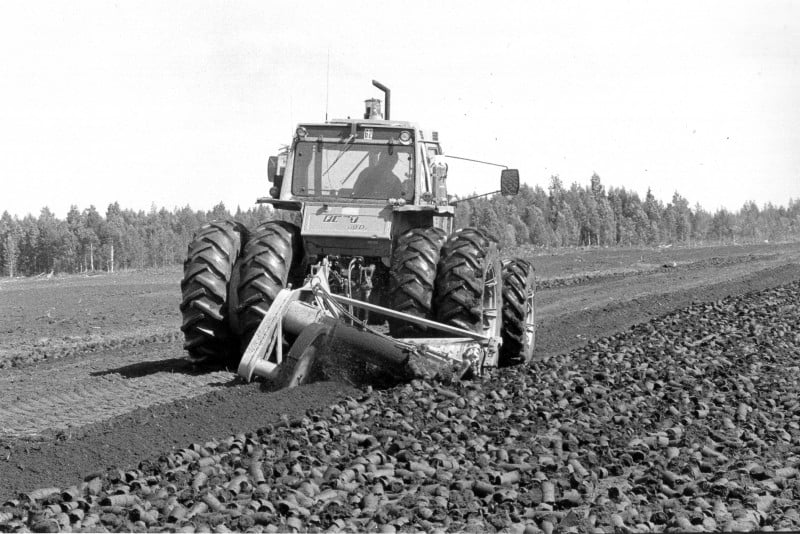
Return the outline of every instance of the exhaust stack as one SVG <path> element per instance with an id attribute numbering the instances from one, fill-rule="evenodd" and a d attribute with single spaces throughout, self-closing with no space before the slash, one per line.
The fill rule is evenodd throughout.
<path id="1" fill-rule="evenodd" d="M 374 86 L 384 92 L 385 106 L 385 119 L 388 120 L 390 119 L 390 105 L 391 93 L 390 89 L 381 83 L 373 79 L 372 83 Z"/>

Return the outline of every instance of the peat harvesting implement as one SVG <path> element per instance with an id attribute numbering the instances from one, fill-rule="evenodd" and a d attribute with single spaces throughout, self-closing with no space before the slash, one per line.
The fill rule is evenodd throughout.
<path id="1" fill-rule="evenodd" d="M 237 366 L 239 375 L 247 381 L 259 375 L 283 388 L 338 375 L 348 380 L 394 381 L 443 372 L 462 377 L 486 368 L 530 362 L 535 345 L 534 268 L 521 258 L 501 261 L 494 238 L 475 228 L 454 229 L 455 204 L 447 197 L 447 165 L 437 132 L 390 118 L 390 90 L 378 82 L 372 83 L 385 94 L 385 118 L 380 99 L 367 99 L 364 118 L 298 124 L 290 145 L 268 160 L 269 195 L 257 201 L 273 205 L 275 217 L 251 229 L 233 220 L 212 221 L 201 226 L 189 246 L 181 285 L 184 346 L 191 361 Z M 500 178 L 500 194 L 515 195 L 520 187 L 518 170 L 503 168 Z"/>

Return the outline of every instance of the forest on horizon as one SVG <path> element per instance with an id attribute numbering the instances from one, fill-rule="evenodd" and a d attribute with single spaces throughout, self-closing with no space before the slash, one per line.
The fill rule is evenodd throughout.
<path id="1" fill-rule="evenodd" d="M 676 191 L 666 204 L 648 191 L 644 199 L 623 187 L 605 187 L 596 173 L 586 187 L 574 182 L 567 188 L 558 176 L 552 176 L 548 187 L 521 185 L 519 195 L 508 199 L 499 195 L 459 202 L 456 208 L 456 227 L 474 226 L 485 230 L 495 237 L 503 249 L 524 246 L 548 248 L 584 246 L 652 246 L 675 244 L 751 243 L 800 239 L 800 200 L 789 199 L 785 207 L 768 203 L 760 207 L 750 200 L 734 213 L 722 208 L 711 214 L 698 204 L 692 205 Z M 170 210 L 153 206 L 148 212 L 121 208 L 118 202 L 113 202 L 102 215 L 94 205 L 81 210 L 74 204 L 64 220 L 58 218 L 45 206 L 37 218 L 30 214 L 21 219 L 4 211 L 0 219 L 0 276 L 29 276 L 49 272 L 81 272 L 95 270 L 141 269 L 183 263 L 189 243 L 198 227 L 207 221 L 225 218 L 238 220 L 250 228 L 275 216 L 272 209 L 263 204 L 232 213 L 221 203 L 206 211 L 186 207 Z"/>

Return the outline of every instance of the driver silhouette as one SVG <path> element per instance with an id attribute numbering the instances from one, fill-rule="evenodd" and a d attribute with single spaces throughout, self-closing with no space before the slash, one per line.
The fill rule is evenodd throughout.
<path id="1" fill-rule="evenodd" d="M 396 198 L 404 194 L 401 179 L 394 171 L 399 158 L 398 150 L 391 150 L 370 153 L 369 166 L 361 171 L 353 187 L 353 196 L 359 198 L 381 199 Z"/>

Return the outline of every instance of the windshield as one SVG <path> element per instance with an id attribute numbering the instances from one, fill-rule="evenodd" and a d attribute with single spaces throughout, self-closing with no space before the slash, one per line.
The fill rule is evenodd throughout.
<path id="1" fill-rule="evenodd" d="M 296 144 L 292 185 L 293 194 L 301 196 L 328 196 L 361 199 L 375 199 L 404 198 L 407 202 L 413 198 L 414 186 L 413 146 L 398 145 L 364 144 L 355 142 L 345 143 L 323 143 L 312 141 L 301 141 Z"/>

